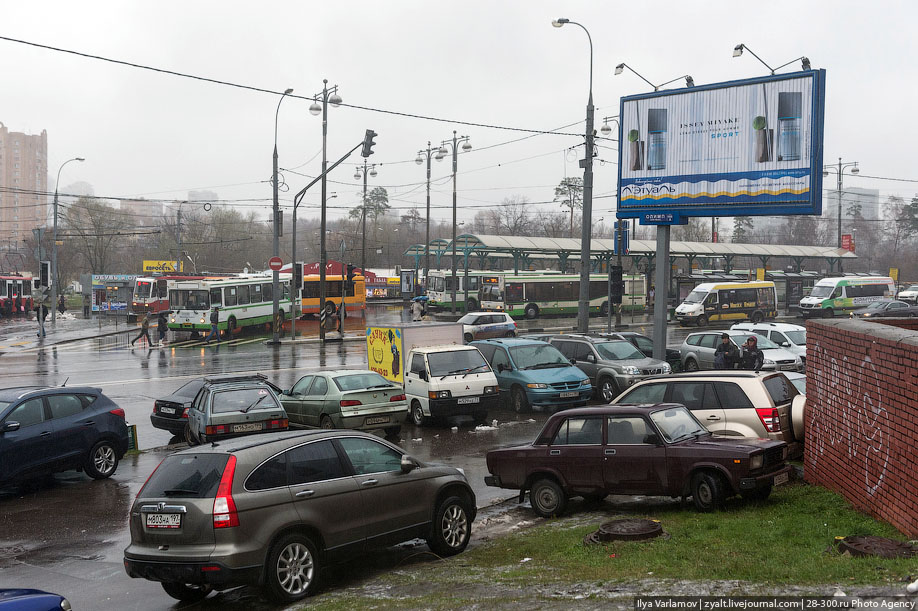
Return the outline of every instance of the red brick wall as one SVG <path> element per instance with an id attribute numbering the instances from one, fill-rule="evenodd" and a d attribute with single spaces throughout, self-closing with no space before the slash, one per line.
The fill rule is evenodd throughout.
<path id="1" fill-rule="evenodd" d="M 804 471 L 806 480 L 842 494 L 854 507 L 891 524 L 908 536 L 918 536 L 918 319 L 897 319 L 884 321 L 834 320 L 811 320 L 807 324 L 807 396 Z"/>

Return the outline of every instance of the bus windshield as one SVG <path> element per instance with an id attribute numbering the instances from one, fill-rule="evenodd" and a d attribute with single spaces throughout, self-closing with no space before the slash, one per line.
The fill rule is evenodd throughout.
<path id="1" fill-rule="evenodd" d="M 816 285 L 812 290 L 810 296 L 818 298 L 826 298 L 830 296 L 836 285 Z"/>
<path id="2" fill-rule="evenodd" d="M 142 298 L 147 299 L 151 297 L 151 291 L 153 283 L 149 281 L 141 281 L 137 280 L 134 291 L 134 298 L 138 299 Z"/>
<path id="3" fill-rule="evenodd" d="M 209 298 L 207 290 L 197 290 L 175 289 L 170 292 L 169 304 L 171 309 L 176 310 L 205 310 L 209 309 Z"/>
<path id="4" fill-rule="evenodd" d="M 684 300 L 685 303 L 702 303 L 708 294 L 708 291 L 703 291 L 693 290 Z"/>

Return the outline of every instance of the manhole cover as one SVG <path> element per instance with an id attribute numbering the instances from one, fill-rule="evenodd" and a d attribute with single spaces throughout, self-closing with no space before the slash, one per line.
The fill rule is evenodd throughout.
<path id="1" fill-rule="evenodd" d="M 584 544 L 593 545 L 605 542 L 618 541 L 637 541 L 646 540 L 661 536 L 664 532 L 660 523 L 656 521 L 646 519 L 626 518 L 603 523 L 598 530 L 584 537 Z"/>
<path id="2" fill-rule="evenodd" d="M 840 552 L 849 554 L 853 556 L 876 556 L 884 558 L 908 558 L 918 555 L 918 551 L 914 546 L 907 543 L 877 536 L 849 536 L 837 541 Z"/>

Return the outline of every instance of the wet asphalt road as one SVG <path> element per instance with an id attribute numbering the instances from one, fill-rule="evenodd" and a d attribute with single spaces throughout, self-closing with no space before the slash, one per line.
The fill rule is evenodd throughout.
<path id="1" fill-rule="evenodd" d="M 59 474 L 35 485 L 0 489 L 0 587 L 31 587 L 63 593 L 79 609 L 131 609 L 139 611 L 182 608 L 267 609 L 282 608 L 264 603 L 255 589 L 243 588 L 190 607 L 177 604 L 156 583 L 126 577 L 122 564 L 122 551 L 129 541 L 127 522 L 129 506 L 149 474 L 167 453 L 183 446 L 167 432 L 152 428 L 148 419 L 155 397 L 169 394 L 189 380 L 204 374 L 234 372 L 262 372 L 281 387 L 289 388 L 302 374 L 320 369 L 366 367 L 364 341 L 347 341 L 324 345 L 307 341 L 267 348 L 261 335 L 243 335 L 221 344 L 207 346 L 178 339 L 163 348 L 130 347 L 130 335 L 122 334 L 45 347 L 25 345 L 0 355 L 0 386 L 30 384 L 98 386 L 125 410 L 128 423 L 137 425 L 139 445 L 148 452 L 126 457 L 111 480 L 94 481 L 78 471 Z M 463 467 L 476 492 L 480 507 L 513 496 L 509 491 L 484 487 L 485 453 L 495 447 L 525 443 L 534 438 L 548 414 L 542 413 L 518 415 L 504 409 L 488 416 L 496 425 L 478 430 L 465 426 L 403 427 L 400 445 L 418 458 Z M 368 314 L 370 324 L 396 323 L 405 317 L 401 306 L 373 305 Z M 572 319 L 534 321 L 530 326 L 571 328 Z M 670 344 L 678 343 L 689 331 L 670 327 Z M 364 321 L 349 319 L 348 330 L 359 332 Z M 305 325 L 306 333 L 315 333 L 314 323 Z M 651 328 L 631 327 L 649 335 Z"/>

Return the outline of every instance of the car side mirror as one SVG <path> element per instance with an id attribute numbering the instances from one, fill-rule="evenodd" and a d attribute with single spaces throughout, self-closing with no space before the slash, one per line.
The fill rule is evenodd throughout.
<path id="1" fill-rule="evenodd" d="M 591 354 L 590 354 L 586 356 L 586 362 L 594 364 L 596 363 L 596 359 L 595 355 Z"/>
<path id="2" fill-rule="evenodd" d="M 20 429 L 20 423 L 16 421 L 11 421 L 5 423 L 0 431 L 1 432 L 11 432 L 16 431 Z"/>
<path id="3" fill-rule="evenodd" d="M 650 433 L 645 436 L 644 441 L 645 444 L 658 445 L 662 445 L 660 437 L 655 433 Z"/>
<path id="4" fill-rule="evenodd" d="M 426 370 L 422 370 L 417 372 L 420 379 L 426 381 L 428 380 L 428 376 Z"/>
<path id="5" fill-rule="evenodd" d="M 576 359 L 574 358 L 570 358 L 569 361 L 572 365 L 575 365 L 576 363 Z"/>
<path id="6" fill-rule="evenodd" d="M 786 348 L 790 346 L 790 343 L 788 342 L 783 342 L 779 345 L 782 347 L 784 347 Z"/>
<path id="7" fill-rule="evenodd" d="M 496 368 L 499 374 L 500 373 L 501 373 L 507 369 L 503 363 L 499 363 Z"/>
<path id="8" fill-rule="evenodd" d="M 403 474 L 409 473 L 415 469 L 420 467 L 418 461 L 411 456 L 406 454 L 401 457 L 400 467 Z"/>

